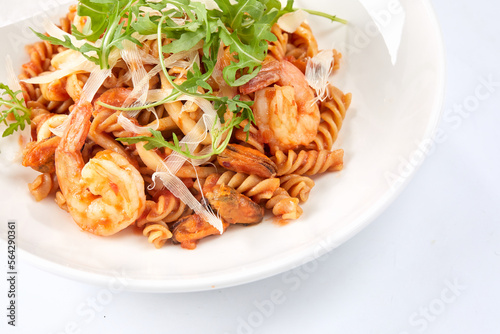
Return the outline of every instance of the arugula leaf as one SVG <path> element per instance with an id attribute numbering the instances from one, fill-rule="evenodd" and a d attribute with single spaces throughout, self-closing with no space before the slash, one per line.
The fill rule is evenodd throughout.
<path id="1" fill-rule="evenodd" d="M 181 34 L 179 39 L 177 39 L 168 44 L 163 47 L 163 52 L 168 53 L 177 53 L 185 50 L 189 50 L 194 47 L 197 43 L 205 37 L 206 33 L 203 29 L 193 31 L 188 31 Z"/>
<path id="2" fill-rule="evenodd" d="M 160 18 L 156 16 L 151 17 L 149 13 L 146 13 L 142 15 L 139 15 L 139 11 L 137 7 L 136 8 L 136 12 L 134 13 L 136 17 L 136 20 L 131 23 L 132 28 L 137 32 L 142 35 L 151 35 L 156 33 L 158 22 L 154 23 Z"/>
<path id="3" fill-rule="evenodd" d="M 292 11 L 293 0 L 289 0 L 287 6 L 282 10 L 280 0 L 241 0 L 236 3 L 232 3 L 228 0 L 215 0 L 223 12 L 211 11 L 212 15 L 219 18 L 219 34 L 221 39 L 225 45 L 230 47 L 230 51 L 236 53 L 237 61 L 232 63 L 224 69 L 223 74 L 225 81 L 232 86 L 241 86 L 257 75 L 260 70 L 262 62 L 267 55 L 268 43 L 276 40 L 276 36 L 270 32 L 273 24 L 278 20 L 279 16 Z"/>
<path id="4" fill-rule="evenodd" d="M 135 32 L 129 25 L 125 26 L 129 18 L 131 19 L 130 12 L 135 1 L 133 0 L 79 0 L 78 15 L 87 17 L 88 21 L 85 27 L 84 32 L 80 32 L 73 27 L 72 34 L 78 39 L 84 39 L 90 42 L 100 41 L 100 43 L 95 45 L 88 43 L 79 48 L 73 45 L 67 36 L 61 40 L 35 32 L 38 37 L 55 45 L 60 45 L 75 50 L 79 51 L 89 60 L 100 66 L 103 69 L 109 69 L 110 65 L 108 59 L 112 49 L 116 47 L 122 49 L 124 40 L 128 40 L 140 46 L 142 44 L 131 36 Z M 89 56 L 88 53 L 92 51 L 96 52 L 97 56 Z"/>
<path id="5" fill-rule="evenodd" d="M 9 108 L 1 111 L 0 117 L 0 121 L 9 126 L 3 133 L 2 138 L 12 134 L 19 129 L 24 130 L 25 126 L 31 124 L 30 115 L 31 117 L 31 109 L 27 108 L 24 103 L 24 98 L 18 99 L 17 96 L 22 91 L 17 91 L 15 92 L 6 85 L 0 82 L 0 90 L 4 90 L 3 91 L 0 96 L 2 96 L 0 99 L 0 106 L 4 106 Z M 13 115 L 15 121 L 8 125 L 8 120 L 9 115 Z M 6 99 L 5 95 L 9 96 Z"/>
<path id="6" fill-rule="evenodd" d="M 72 34 L 78 39 L 85 39 L 89 41 L 94 42 L 98 40 L 107 28 L 107 22 L 106 18 L 111 9 L 110 4 L 106 5 L 106 4 L 93 3 L 92 1 L 86 0 L 81 0 L 78 7 L 77 14 L 81 17 L 88 17 L 85 27 L 85 31 L 81 33 L 75 28 L 77 27 L 72 26 Z"/>
<path id="7" fill-rule="evenodd" d="M 241 86 L 253 78 L 258 74 L 262 60 L 254 52 L 252 45 L 247 45 L 240 42 L 237 32 L 230 33 L 224 25 L 221 25 L 220 37 L 224 44 L 230 47 L 230 52 L 235 52 L 237 55 L 238 62 L 233 62 L 228 66 L 223 69 L 223 75 L 226 82 L 232 86 Z M 247 69 L 250 74 L 244 74 L 243 69 Z M 242 76 L 238 79 L 236 78 L 239 72 Z M 267 50 L 267 43 L 266 48 Z"/>
<path id="8" fill-rule="evenodd" d="M 246 83 L 257 75 L 268 52 L 268 43 L 278 39 L 271 32 L 272 27 L 282 15 L 295 11 L 293 7 L 294 0 L 288 0 L 284 8 L 279 0 L 214 0 L 221 10 L 206 10 L 204 3 L 187 0 L 99 0 L 79 0 L 78 15 L 88 18 L 82 32 L 78 31 L 73 25 L 73 35 L 78 39 L 88 41 L 80 47 L 75 47 L 67 36 L 62 40 L 36 33 L 42 39 L 80 52 L 89 60 L 107 70 L 110 66 L 108 59 L 113 48 L 123 49 L 123 41 L 128 40 L 140 46 L 140 42 L 135 39 L 132 34 L 148 35 L 157 34 L 159 58 L 162 70 L 173 89 L 171 94 L 161 101 L 143 107 L 119 108 L 99 103 L 111 109 L 124 110 L 138 110 L 177 100 L 183 94 L 203 98 L 213 102 L 222 123 L 227 124 L 221 133 L 214 134 L 220 137 L 225 131 L 229 134 L 244 121 L 248 120 L 244 130 L 248 133 L 251 122 L 255 122 L 251 108 L 252 102 L 241 101 L 238 96 L 231 98 L 214 96 L 212 89 L 207 81 L 211 76 L 216 64 L 218 52 L 221 45 L 229 47 L 230 52 L 234 54 L 234 60 L 222 70 L 224 79 L 229 85 L 236 87 Z M 165 66 L 164 53 L 176 53 L 189 50 L 203 39 L 202 66 L 195 64 L 187 74 L 187 79 L 180 85 L 174 83 Z M 174 144 L 166 142 L 160 133 L 151 132 L 153 136 L 136 137 L 131 141 L 146 141 L 148 149 L 156 147 L 168 147 L 186 156 L 191 154 L 188 150 L 180 147 L 178 138 L 173 134 Z M 344 22 L 334 16 L 314 11 L 307 11 L 315 15 L 323 16 L 335 21 Z M 233 112 L 231 119 L 223 122 L 227 111 Z M 219 147 L 213 147 L 213 154 L 217 154 L 223 146 L 223 142 Z M 164 36 L 171 41 L 166 45 L 162 44 Z M 198 91 L 200 86 L 207 92 L 201 95 Z M 150 14 L 148 9 L 158 11 Z M 229 139 L 225 139 L 226 146 Z"/>

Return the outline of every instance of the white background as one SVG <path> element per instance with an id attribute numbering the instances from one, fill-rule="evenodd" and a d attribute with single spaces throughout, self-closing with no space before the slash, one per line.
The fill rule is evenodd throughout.
<path id="1" fill-rule="evenodd" d="M 500 333 L 500 176 L 500 44 L 498 40 L 500 3 L 488 0 L 432 0 L 442 28 L 447 54 L 447 90 L 443 118 L 439 126 L 446 133 L 446 140 L 431 153 L 410 184 L 397 200 L 367 228 L 345 244 L 316 261 L 292 271 L 247 285 L 207 292 L 175 294 L 143 294 L 120 291 L 120 282 L 113 282 L 110 289 L 68 280 L 37 269 L 19 258 L 18 303 L 17 328 L 6 326 L 6 282 L 0 282 L 0 333 L 133 333 L 140 332 L 197 333 L 373 333 L 396 334 L 430 333 Z M 491 96 L 470 112 L 466 110 L 457 118 L 459 108 L 476 95 L 475 88 L 488 78 L 496 83 Z M 39 2 L 25 0 L 17 3 L 1 0 L 1 19 L 30 15 L 30 5 Z"/>

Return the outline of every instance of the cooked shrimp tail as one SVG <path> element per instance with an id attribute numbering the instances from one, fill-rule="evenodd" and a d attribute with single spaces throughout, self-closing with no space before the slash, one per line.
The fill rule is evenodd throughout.
<path id="1" fill-rule="evenodd" d="M 90 127 L 90 120 L 93 109 L 90 103 L 84 102 L 77 105 L 71 114 L 69 124 L 55 153 L 56 172 L 61 190 L 66 202 L 69 211 L 76 223 L 83 229 L 97 235 L 111 235 L 125 228 L 134 222 L 141 214 L 145 207 L 144 182 L 139 172 L 121 155 L 110 150 L 101 151 L 86 164 L 80 151 L 84 144 Z"/>
<path id="2" fill-rule="evenodd" d="M 264 65 L 262 71 L 254 78 L 239 89 L 243 93 L 255 92 L 255 102 L 253 109 L 260 136 L 263 143 L 269 144 L 272 154 L 278 150 L 288 150 L 307 145 L 316 137 L 320 121 L 319 107 L 315 101 L 315 94 L 309 86 L 304 74 L 295 66 L 286 60 L 270 62 Z M 277 84 L 271 88 L 267 86 Z"/>

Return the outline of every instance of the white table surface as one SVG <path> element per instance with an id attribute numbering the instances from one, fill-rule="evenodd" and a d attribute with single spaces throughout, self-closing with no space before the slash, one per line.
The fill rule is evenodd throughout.
<path id="1" fill-rule="evenodd" d="M 500 3 L 489 0 L 432 0 L 442 28 L 447 54 L 447 90 L 444 107 L 446 116 L 439 125 L 447 137 L 429 156 L 410 184 L 390 207 L 368 227 L 348 242 L 314 262 L 289 272 L 246 285 L 214 291 L 176 294 L 144 294 L 119 291 L 120 285 L 111 293 L 102 287 L 69 280 L 40 270 L 19 258 L 17 328 L 8 327 L 5 312 L 7 286 L 3 278 L 0 283 L 0 333 L 297 333 L 373 333 L 396 334 L 433 333 L 500 333 L 500 128 L 500 44 L 498 39 Z M 27 16 L 31 10 L 38 11 L 42 2 L 38 0 L 9 1 L 1 0 L 0 18 Z M 458 113 L 459 107 L 474 95 L 482 80 L 492 80 L 492 94 L 474 110 Z"/>

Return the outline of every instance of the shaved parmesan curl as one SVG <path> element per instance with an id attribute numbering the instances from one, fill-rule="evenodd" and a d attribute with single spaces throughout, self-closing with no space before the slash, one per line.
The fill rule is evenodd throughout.
<path id="1" fill-rule="evenodd" d="M 279 18 L 277 22 L 279 27 L 283 30 L 288 33 L 294 33 L 305 20 L 306 19 L 306 15 L 307 13 L 302 10 L 298 9 L 300 10 L 294 11 L 295 12 L 285 14 Z"/>
<path id="2" fill-rule="evenodd" d="M 306 67 L 306 71 L 305 75 L 308 83 L 316 92 L 317 96 L 317 100 L 323 101 L 328 98 L 329 90 L 328 91 L 329 80 L 332 73 L 332 68 L 334 64 L 334 55 L 332 50 L 323 50 L 314 57 L 309 60 Z"/>

